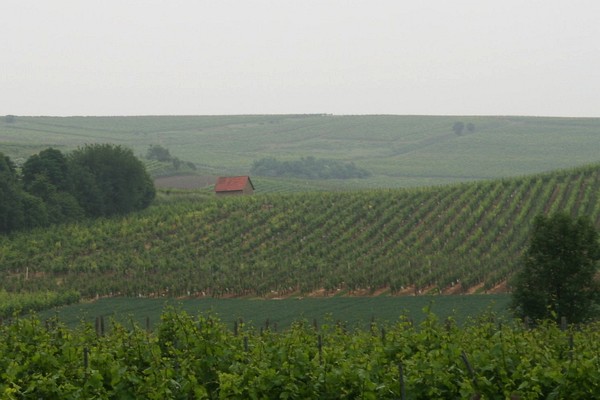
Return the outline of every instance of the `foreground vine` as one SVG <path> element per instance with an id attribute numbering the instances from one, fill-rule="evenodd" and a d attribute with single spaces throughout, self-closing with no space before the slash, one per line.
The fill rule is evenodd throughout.
<path id="1" fill-rule="evenodd" d="M 600 377 L 600 332 L 598 324 L 563 330 L 553 324 L 543 323 L 532 329 L 516 323 L 500 323 L 491 315 L 458 328 L 451 320 L 439 321 L 432 313 L 417 327 L 404 318 L 391 325 L 372 325 L 370 329 L 347 332 L 342 324 L 330 323 L 318 327 L 306 321 L 299 321 L 284 332 L 247 329 L 241 321 L 232 331 L 211 315 L 192 316 L 171 309 L 163 314 L 162 321 L 154 333 L 136 325 L 128 326 L 112 323 L 104 332 L 89 324 L 71 330 L 54 320 L 43 322 L 34 317 L 14 320 L 0 328 L 0 397 L 8 399 L 27 398 L 120 398 L 176 399 L 199 398 L 244 399 L 250 398 L 319 399 L 447 399 L 451 398 L 520 399 L 556 398 L 589 399 L 595 395 Z"/>

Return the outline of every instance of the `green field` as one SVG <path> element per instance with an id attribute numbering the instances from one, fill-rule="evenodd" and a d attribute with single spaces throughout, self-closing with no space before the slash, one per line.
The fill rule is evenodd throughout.
<path id="1" fill-rule="evenodd" d="M 404 189 L 259 195 L 224 199 L 192 192 L 165 194 L 147 210 L 125 216 L 21 232 L 0 238 L 0 289 L 12 292 L 78 290 L 84 298 L 121 295 L 132 297 L 286 297 L 320 292 L 324 294 L 373 295 L 384 292 L 396 295 L 438 293 L 476 293 L 506 291 L 508 279 L 520 268 L 521 257 L 528 241 L 531 222 L 537 214 L 561 211 L 574 215 L 587 215 L 596 226 L 600 225 L 600 165 L 595 165 L 525 177 L 415 189 Z"/>
<path id="2" fill-rule="evenodd" d="M 88 143 L 98 142 L 119 144 L 132 148 L 136 155 L 144 155 L 151 144 L 158 144 L 169 149 L 173 157 L 196 163 L 201 172 L 207 174 L 247 174 L 253 161 L 266 157 L 275 157 L 282 160 L 311 156 L 352 162 L 372 172 L 372 178 L 343 181 L 321 181 L 318 185 L 328 189 L 353 188 L 383 188 L 434 185 L 463 181 L 517 176 L 597 162 L 600 148 L 600 118 L 475 117 L 431 116 L 342 116 L 320 115 L 249 115 L 245 116 L 181 116 L 109 117 L 17 117 L 12 124 L 0 119 L 0 151 L 18 161 L 24 161 L 28 156 L 50 146 L 66 151 Z M 456 121 L 474 124 L 475 130 L 457 136 L 451 128 Z M 160 175 L 164 173 L 160 166 L 152 165 Z M 272 186 L 266 185 L 264 191 L 268 191 Z M 259 183 L 257 191 L 263 190 Z"/>
<path id="3" fill-rule="evenodd" d="M 366 327 L 374 320 L 380 323 L 395 323 L 403 316 L 410 318 L 417 324 L 426 317 L 425 309 L 435 313 L 438 318 L 452 317 L 457 323 L 462 324 L 470 317 L 474 318 L 487 312 L 493 312 L 497 315 L 506 317 L 510 296 L 506 294 L 491 295 L 452 296 L 358 297 L 304 298 L 292 298 L 277 300 L 251 299 L 165 299 L 111 298 L 60 307 L 40 313 L 40 318 L 45 319 L 56 316 L 69 326 L 75 326 L 82 321 L 94 324 L 96 317 L 112 318 L 126 325 L 132 320 L 144 327 L 148 317 L 152 326 L 157 324 L 166 307 L 173 307 L 178 310 L 183 310 L 192 315 L 201 314 L 213 314 L 230 327 L 241 319 L 247 324 L 259 328 L 264 327 L 267 322 L 272 329 L 287 329 L 294 321 L 305 320 L 312 324 L 316 320 L 318 324 L 336 322 L 344 323 L 349 327 Z"/>

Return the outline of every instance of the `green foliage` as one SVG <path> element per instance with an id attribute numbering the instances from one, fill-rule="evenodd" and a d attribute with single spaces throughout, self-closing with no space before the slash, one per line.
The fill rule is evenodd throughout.
<path id="1" fill-rule="evenodd" d="M 289 177 L 309 179 L 340 179 L 363 178 L 369 177 L 370 173 L 363 169 L 359 168 L 353 163 L 344 162 L 330 159 L 320 159 L 310 156 L 294 161 L 279 161 L 274 158 L 264 158 L 260 160 L 254 161 L 251 170 L 251 174 L 260 176 L 275 177 Z"/>
<path id="2" fill-rule="evenodd" d="M 79 301 L 80 297 L 79 293 L 71 290 L 59 292 L 42 291 L 33 293 L 9 293 L 0 289 L 0 318 L 5 318 L 12 317 L 19 314 L 34 311 L 39 311 L 53 307 L 71 304 Z"/>
<path id="3" fill-rule="evenodd" d="M 600 258 L 600 245 L 597 232 L 593 224 L 585 217 L 573 219 L 567 214 L 558 212 L 550 216 L 538 215 L 534 222 L 529 247 L 524 256 L 523 267 L 517 277 L 514 295 L 514 305 L 521 315 L 537 319 L 567 317 L 569 321 L 579 322 L 594 315 L 600 296 L 600 284 L 594 279 L 598 269 L 597 262 Z"/>
<path id="4" fill-rule="evenodd" d="M 172 157 L 169 150 L 163 146 L 157 145 L 150 145 L 148 149 L 146 154 L 146 158 L 152 160 L 156 160 L 164 162 L 167 161 L 171 161 Z"/>
<path id="5" fill-rule="evenodd" d="M 45 206 L 41 200 L 23 191 L 19 181 L 14 163 L 6 156 L 0 153 L 0 234 L 4 233 L 8 233 L 18 229 L 42 226 L 47 225 L 47 212 Z"/>
<path id="6" fill-rule="evenodd" d="M 77 221 L 86 216 L 95 217 L 126 213 L 146 208 L 155 197 L 154 185 L 141 162 L 133 155 L 132 151 L 115 145 L 90 145 L 75 151 L 66 158 L 59 150 L 50 148 L 29 157 L 23 165 L 20 177 L 13 162 L 0 152 L 0 234 L 22 229 L 45 226 L 52 224 Z"/>
<path id="7" fill-rule="evenodd" d="M 579 399 L 595 398 L 599 376 L 597 361 L 599 330 L 597 325 L 584 326 L 572 331 L 562 331 L 553 324 L 544 324 L 530 331 L 511 323 L 497 323 L 492 315 L 459 329 L 450 322 L 441 323 L 432 313 L 418 326 L 402 318 L 393 324 L 373 325 L 368 329 L 349 332 L 334 324 L 324 324 L 317 329 L 301 319 L 285 332 L 277 333 L 267 329 L 260 333 L 240 323 L 235 333 L 226 329 L 222 323 L 212 315 L 193 316 L 172 310 L 165 313 L 156 333 L 148 332 L 135 324 L 128 328 L 118 323 L 110 323 L 106 332 L 95 331 L 91 325 L 82 325 L 72 331 L 53 319 L 43 324 L 36 318 L 17 319 L 11 324 L 0 327 L 0 392 L 3 398 L 63 398 L 232 399 L 265 398 L 300 399 L 399 399 L 433 399 L 466 398 L 504 399 L 509 398 L 532 399 L 560 398 Z"/>
<path id="8" fill-rule="evenodd" d="M 66 157 L 58 150 L 49 148 L 33 155 L 27 159 L 22 168 L 22 177 L 25 189 L 29 191 L 34 181 L 40 176 L 46 177 L 44 178 L 59 191 L 67 191 L 70 189 L 69 176 L 69 168 Z"/>
<path id="9" fill-rule="evenodd" d="M 151 203 L 155 196 L 154 186 L 142 163 L 135 157 L 130 149 L 108 144 L 88 145 L 69 154 L 68 158 L 75 188 L 74 195 L 88 216 L 107 216 L 117 214 L 124 214 L 145 208 Z"/>
<path id="10" fill-rule="evenodd" d="M 122 217 L 61 226 L 15 235 L 0 241 L 0 286 L 9 291 L 69 288 L 78 290 L 86 297 L 120 294 L 130 296 L 283 296 L 308 294 L 318 290 L 325 295 L 387 293 L 393 294 L 462 293 L 490 291 L 502 284 L 516 271 L 526 246 L 534 216 L 560 208 L 573 214 L 587 214 L 595 224 L 600 223 L 600 167 L 589 167 L 529 177 L 414 190 L 382 190 L 327 193 L 273 194 L 223 199 L 213 197 L 186 195 L 155 204 L 142 212 Z M 21 279 L 28 265 L 36 275 L 27 281 Z"/>
<path id="11" fill-rule="evenodd" d="M 145 325 L 148 321 L 153 325 L 165 310 L 174 305 L 180 310 L 191 313 L 210 312 L 218 316 L 224 324 L 231 327 L 242 319 L 246 326 L 258 329 L 267 325 L 267 319 L 270 327 L 276 330 L 288 329 L 300 316 L 318 324 L 332 320 L 339 321 L 349 330 L 368 327 L 374 320 L 385 323 L 397 320 L 399 313 L 419 324 L 425 316 L 422 311 L 426 306 L 441 319 L 452 318 L 457 325 L 462 326 L 471 318 L 487 312 L 494 312 L 500 318 L 509 317 L 508 307 L 510 300 L 510 294 L 483 294 L 464 296 L 449 295 L 435 296 L 345 296 L 290 298 L 271 300 L 251 298 L 170 298 L 108 297 L 39 312 L 40 318 L 56 317 L 72 328 L 83 321 L 93 323 L 97 315 L 109 315 L 120 323 L 130 323 L 132 318 L 141 325 Z"/>

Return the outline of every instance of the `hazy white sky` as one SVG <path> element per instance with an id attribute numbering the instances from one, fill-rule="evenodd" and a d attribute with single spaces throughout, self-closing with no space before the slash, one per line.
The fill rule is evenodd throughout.
<path id="1" fill-rule="evenodd" d="M 330 113 L 337 114 L 412 114 L 600 116 L 600 3 L 596 0 L 451 0 L 209 0 L 51 0 L 0 0 L 0 115 L 90 115 Z"/>

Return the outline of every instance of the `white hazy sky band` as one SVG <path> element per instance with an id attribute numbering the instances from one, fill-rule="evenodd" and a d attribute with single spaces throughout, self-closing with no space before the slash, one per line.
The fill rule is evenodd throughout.
<path id="1" fill-rule="evenodd" d="M 600 116 L 600 1 L 584 1 L 474 0 L 441 1 L 243 0 L 234 1 L 132 0 L 0 0 L 0 115 L 133 115 L 329 113 L 338 114 L 390 114 Z"/>

